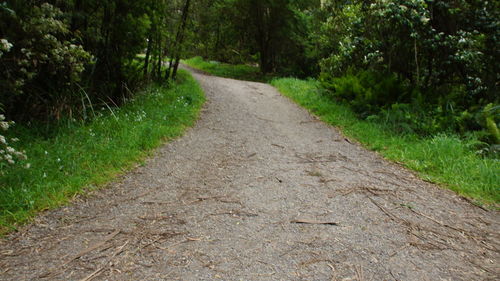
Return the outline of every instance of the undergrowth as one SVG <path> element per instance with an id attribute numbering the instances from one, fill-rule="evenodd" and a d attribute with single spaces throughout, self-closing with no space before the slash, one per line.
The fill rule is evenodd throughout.
<path id="1" fill-rule="evenodd" d="M 455 191 L 459 194 L 474 199 L 477 203 L 497 205 L 500 201 L 500 160 L 481 156 L 473 149 L 478 141 L 473 135 L 468 138 L 461 138 L 455 135 L 440 133 L 430 136 L 424 137 L 411 133 L 399 133 L 394 131 L 391 124 L 386 124 L 381 120 L 363 120 L 358 117 L 349 106 L 334 102 L 331 98 L 323 94 L 319 83 L 314 80 L 300 80 L 292 78 L 282 78 L 272 80 L 271 84 L 276 87 L 285 95 L 318 116 L 324 121 L 342 129 L 343 133 L 358 140 L 368 148 L 377 151 L 387 158 L 400 163 L 418 172 L 422 179 L 441 184 Z"/>
<path id="2" fill-rule="evenodd" d="M 95 115 L 90 122 L 67 120 L 51 124 L 16 125 L 10 132 L 21 140 L 22 146 L 26 151 L 28 158 L 24 163 L 1 170 L 0 181 L 0 234 L 13 229 L 19 224 L 28 220 L 39 211 L 59 206 L 67 202 L 75 195 L 103 185 L 144 159 L 153 149 L 167 140 L 181 135 L 186 127 L 192 126 L 204 101 L 204 94 L 193 78 L 186 71 L 180 71 L 177 82 L 167 86 L 153 85 L 119 108 L 105 107 L 88 113 Z"/>

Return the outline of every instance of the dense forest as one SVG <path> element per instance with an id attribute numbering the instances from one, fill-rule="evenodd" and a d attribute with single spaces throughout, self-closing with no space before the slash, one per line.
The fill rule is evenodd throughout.
<path id="1" fill-rule="evenodd" d="M 499 35 L 500 3 L 496 1 L 468 0 L 193 0 L 155 0 L 151 1 L 113 0 L 100 1 L 94 0 L 10 0 L 0 3 L 0 101 L 2 108 L 2 127 L 8 130 L 12 119 L 19 122 L 59 120 L 64 118 L 85 119 L 90 107 L 118 106 L 132 96 L 134 91 L 152 80 L 163 83 L 175 78 L 180 59 L 195 56 L 214 61 L 258 66 L 263 74 L 320 79 L 325 94 L 335 100 L 350 104 L 360 118 L 390 120 L 401 132 L 410 131 L 424 136 L 441 132 L 450 132 L 464 135 L 473 134 L 484 143 L 500 144 L 499 121 Z M 24 155 L 10 148 L 13 153 L 5 153 L 6 160 Z M 8 147 L 6 138 L 2 137 L 4 148 Z"/>

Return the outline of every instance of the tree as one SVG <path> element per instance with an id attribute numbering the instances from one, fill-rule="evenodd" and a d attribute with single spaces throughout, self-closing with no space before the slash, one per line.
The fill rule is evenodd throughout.
<path id="1" fill-rule="evenodd" d="M 181 52 L 182 45 L 184 40 L 189 10 L 190 4 L 190 0 L 186 0 L 182 10 L 182 14 L 180 23 L 177 32 L 175 40 L 173 43 L 172 51 L 169 66 L 166 73 L 166 79 L 170 78 L 173 80 L 175 80 L 180 60 Z"/>

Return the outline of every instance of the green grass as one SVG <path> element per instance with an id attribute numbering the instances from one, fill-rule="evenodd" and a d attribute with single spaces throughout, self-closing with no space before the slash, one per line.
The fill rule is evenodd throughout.
<path id="1" fill-rule="evenodd" d="M 427 138 L 423 138 L 409 134 L 403 135 L 395 133 L 383 124 L 358 119 L 351 109 L 347 106 L 335 103 L 329 98 L 321 94 L 319 83 L 313 80 L 304 81 L 292 78 L 281 78 L 272 80 L 271 84 L 278 88 L 280 92 L 319 117 L 324 121 L 341 129 L 346 136 L 359 140 L 365 147 L 377 151 L 387 158 L 396 161 L 413 170 L 417 171 L 421 178 L 433 182 L 438 183 L 466 197 L 474 199 L 477 203 L 495 206 L 500 202 L 500 160 L 483 158 L 468 148 L 468 142 L 455 136 L 442 134 Z"/>
<path id="2" fill-rule="evenodd" d="M 183 61 L 186 64 L 196 69 L 201 70 L 210 74 L 222 77 L 251 81 L 262 82 L 266 82 L 270 81 L 272 77 L 269 75 L 263 75 L 260 71 L 258 67 L 247 65 L 234 65 L 211 61 L 204 61 L 202 57 L 197 56 Z"/>
<path id="3" fill-rule="evenodd" d="M 26 150 L 28 158 L 23 164 L 30 163 L 31 168 L 13 167 L 3 170 L 0 179 L 0 233 L 4 233 L 15 228 L 19 224 L 27 221 L 39 211 L 59 206 L 67 202 L 75 195 L 103 185 L 141 162 L 153 149 L 167 140 L 181 135 L 187 127 L 192 126 L 205 99 L 201 89 L 189 73 L 181 71 L 175 84 L 170 87 L 152 86 L 121 107 L 112 109 L 103 108 L 92 121 L 83 124 L 77 121 L 60 122 L 57 126 L 52 126 L 48 135 L 42 127 L 16 125 L 10 133 L 21 139 L 20 146 Z"/>

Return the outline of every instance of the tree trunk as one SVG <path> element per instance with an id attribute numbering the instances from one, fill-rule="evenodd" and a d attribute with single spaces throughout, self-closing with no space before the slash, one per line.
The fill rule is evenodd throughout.
<path id="1" fill-rule="evenodd" d="M 158 80 L 161 80 L 161 74 L 162 60 L 162 53 L 161 38 L 157 38 L 159 39 L 158 48 L 158 59 L 157 70 L 157 74 Z"/>
<path id="2" fill-rule="evenodd" d="M 271 59 L 271 51 L 269 47 L 271 32 L 270 28 L 266 22 L 266 14 L 262 5 L 263 4 L 254 4 L 253 7 L 253 19 L 256 29 L 255 38 L 259 48 L 260 60 L 260 69 L 262 73 L 266 73 L 271 72 L 272 68 Z"/>
<path id="3" fill-rule="evenodd" d="M 151 53 L 152 45 L 153 41 L 152 37 L 153 39 L 152 33 L 153 35 L 153 29 L 152 27 L 148 36 L 148 42 L 145 59 L 144 62 L 144 75 L 147 76 L 148 74 L 149 61 Z"/>
<path id="4" fill-rule="evenodd" d="M 172 58 L 171 58 L 169 67 L 166 74 L 166 79 L 168 79 L 170 75 L 170 71 L 172 66 L 172 63 L 175 56 L 175 64 L 174 62 L 171 78 L 173 80 L 175 80 L 180 58 L 180 48 L 182 47 L 182 43 L 184 38 L 184 34 L 187 22 L 188 13 L 190 4 L 190 0 L 186 0 L 185 4 L 182 11 L 181 23 L 178 30 L 174 44 L 172 55 Z"/>
<path id="5" fill-rule="evenodd" d="M 179 64 L 180 60 L 180 56 L 178 54 L 175 60 L 174 68 L 172 74 L 172 80 L 175 80 L 176 79 L 177 71 Z"/>

